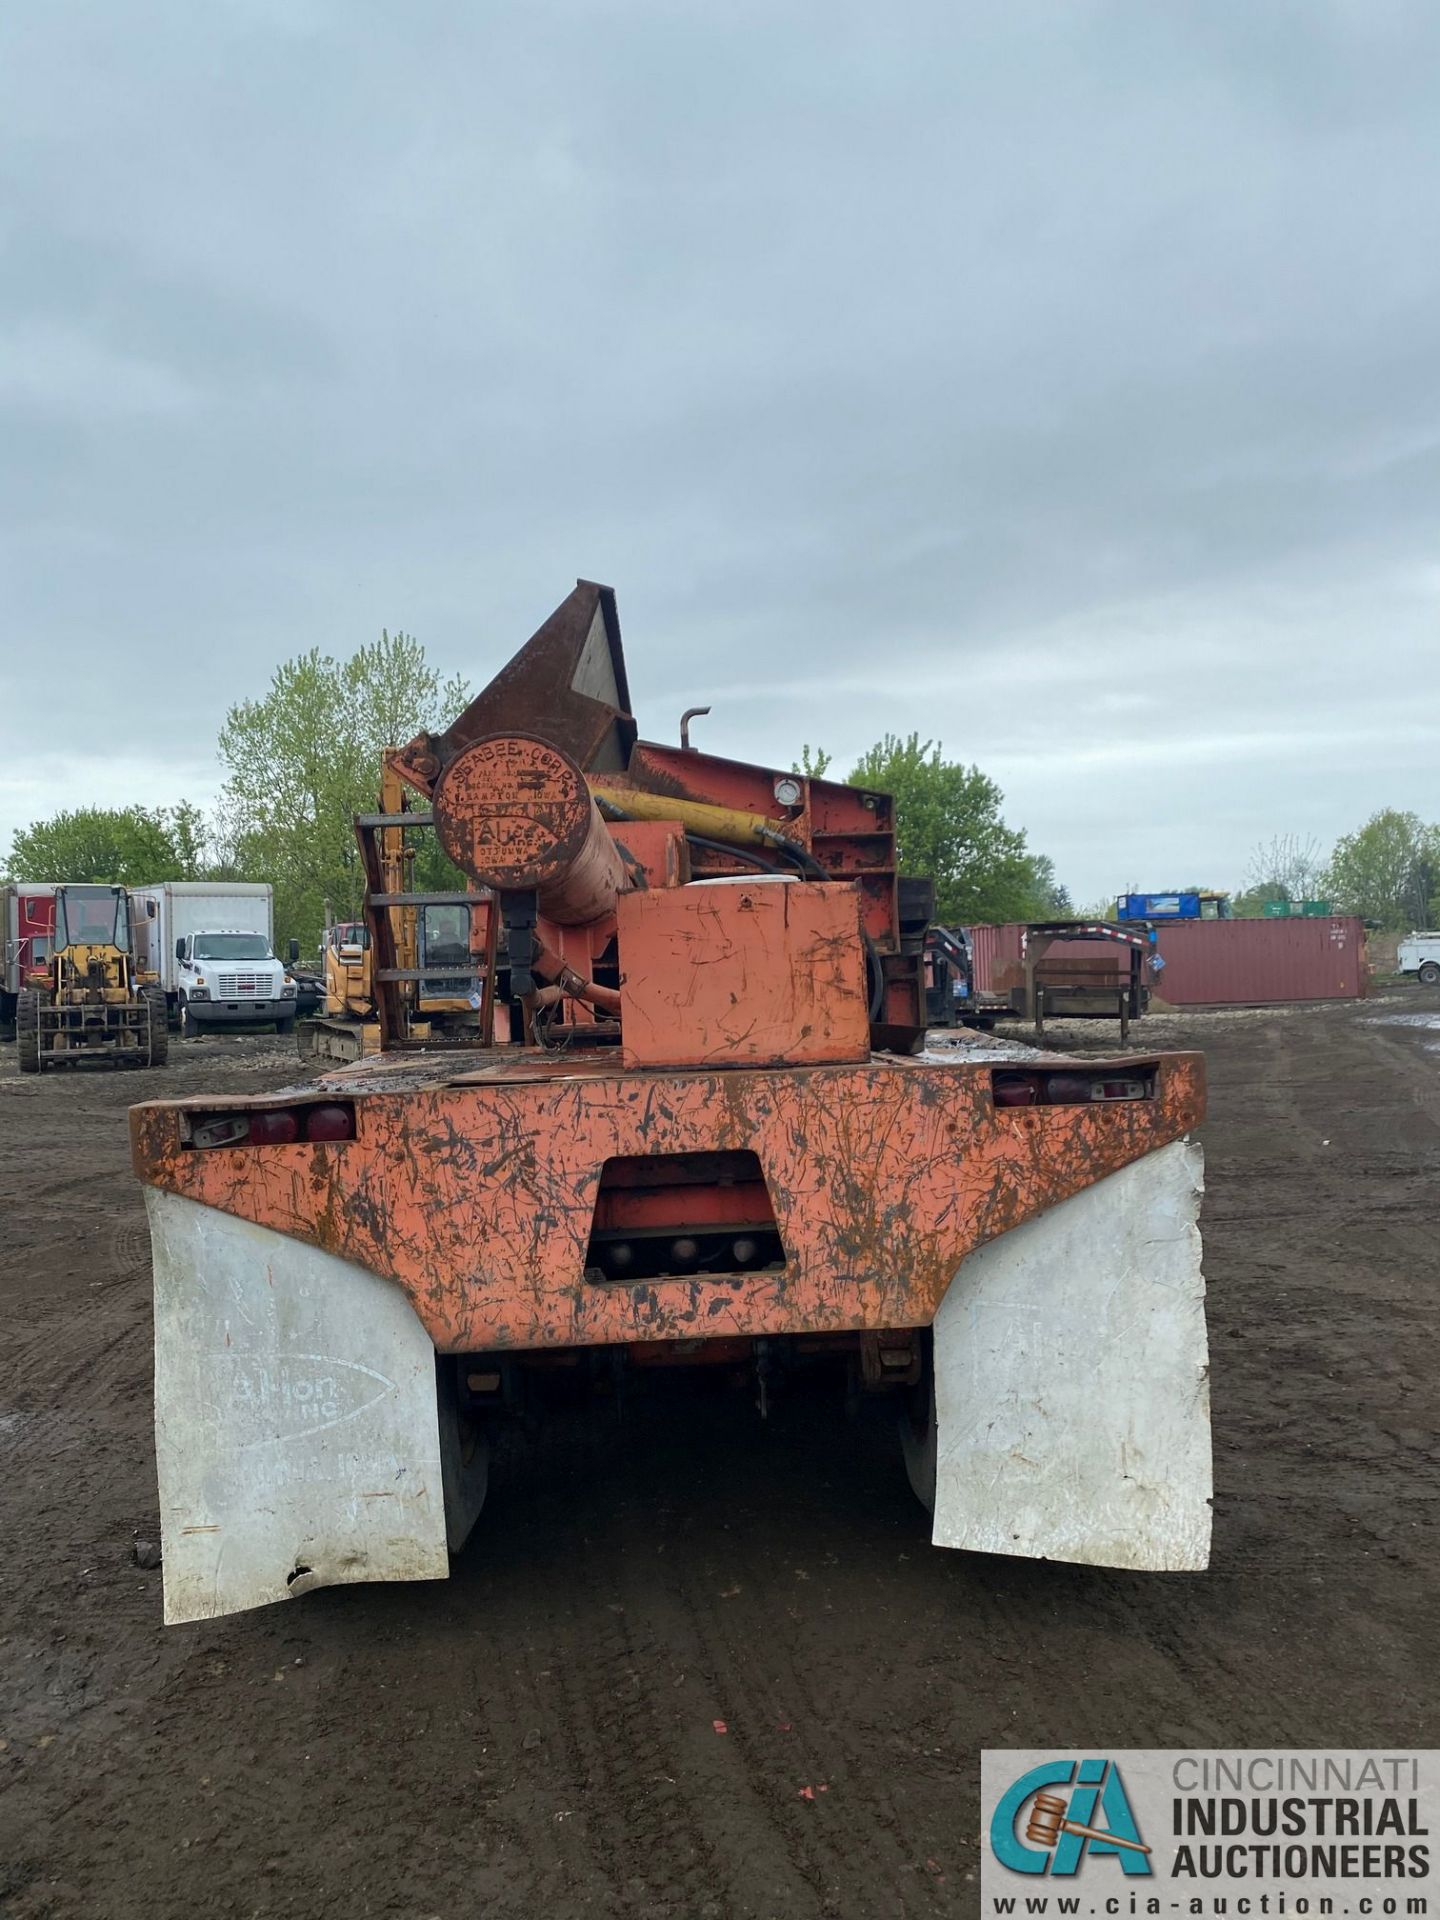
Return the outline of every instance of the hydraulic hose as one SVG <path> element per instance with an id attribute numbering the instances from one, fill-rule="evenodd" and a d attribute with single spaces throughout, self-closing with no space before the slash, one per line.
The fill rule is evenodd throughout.
<path id="1" fill-rule="evenodd" d="M 558 990 L 557 997 L 567 995 L 590 1005 L 599 1011 L 619 1015 L 621 1007 L 620 990 L 599 985 L 579 974 L 542 941 L 537 941 L 531 968 L 533 974 Z M 550 1000 L 537 997 L 537 1004 L 551 1004 Z"/>

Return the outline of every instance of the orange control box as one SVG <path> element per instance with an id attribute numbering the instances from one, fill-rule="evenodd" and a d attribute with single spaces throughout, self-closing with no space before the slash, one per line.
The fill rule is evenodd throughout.
<path id="1" fill-rule="evenodd" d="M 624 894 L 616 903 L 621 969 L 623 1057 L 628 1067 L 771 1066 L 861 1062 L 869 1057 L 869 1021 L 858 890 L 849 883 L 815 883 L 750 877 Z"/>

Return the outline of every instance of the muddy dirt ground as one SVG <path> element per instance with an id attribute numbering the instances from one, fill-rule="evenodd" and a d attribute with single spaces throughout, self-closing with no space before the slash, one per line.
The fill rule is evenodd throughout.
<path id="1" fill-rule="evenodd" d="M 1411 992 L 1350 1007 L 1147 1021 L 1142 1043 L 1200 1045 L 1209 1055 L 1207 1244 L 1218 1487 L 1213 1571 L 1201 1577 L 1134 1576 L 937 1552 L 905 1482 L 891 1427 L 811 1402 L 779 1407 L 766 1425 L 740 1395 L 604 1415 L 510 1468 L 448 1584 L 330 1591 L 215 1624 L 163 1629 L 159 1575 L 134 1564 L 134 1539 L 158 1537 L 151 1437 L 148 1242 L 127 1156 L 125 1106 L 148 1095 L 278 1087 L 296 1078 L 286 1042 L 219 1038 L 178 1045 L 168 1072 L 21 1078 L 0 1049 L 0 1912 L 7 1916 L 507 1916 L 922 1916 L 976 1911 L 978 1751 L 986 1745 L 1436 1745 L 1440 1633 L 1440 1451 L 1435 1337 L 1440 1286 L 1440 996 Z"/>

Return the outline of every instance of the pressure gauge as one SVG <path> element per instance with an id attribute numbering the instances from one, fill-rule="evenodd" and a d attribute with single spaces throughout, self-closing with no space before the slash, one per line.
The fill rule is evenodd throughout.
<path id="1" fill-rule="evenodd" d="M 782 806 L 791 807 L 800 805 L 802 790 L 799 780 L 792 777 L 781 776 L 775 780 L 773 789 L 775 798 Z"/>

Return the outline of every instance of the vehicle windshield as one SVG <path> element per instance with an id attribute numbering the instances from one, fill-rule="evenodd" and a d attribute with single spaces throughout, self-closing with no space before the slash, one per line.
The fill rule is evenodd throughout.
<path id="1" fill-rule="evenodd" d="M 123 891 L 103 885 L 65 886 L 57 891 L 55 944 L 57 950 L 76 945 L 113 946 L 124 952 L 130 951 L 129 930 Z"/>
<path id="2" fill-rule="evenodd" d="M 438 966 L 462 966 L 470 962 L 470 912 L 468 908 L 456 905 L 430 905 L 425 908 L 422 917 L 422 949 L 424 962 Z"/>
<path id="3" fill-rule="evenodd" d="M 193 952 L 195 960 L 230 961 L 251 961 L 270 960 L 274 958 L 269 941 L 261 934 L 233 932 L 198 934 L 194 937 Z"/>

